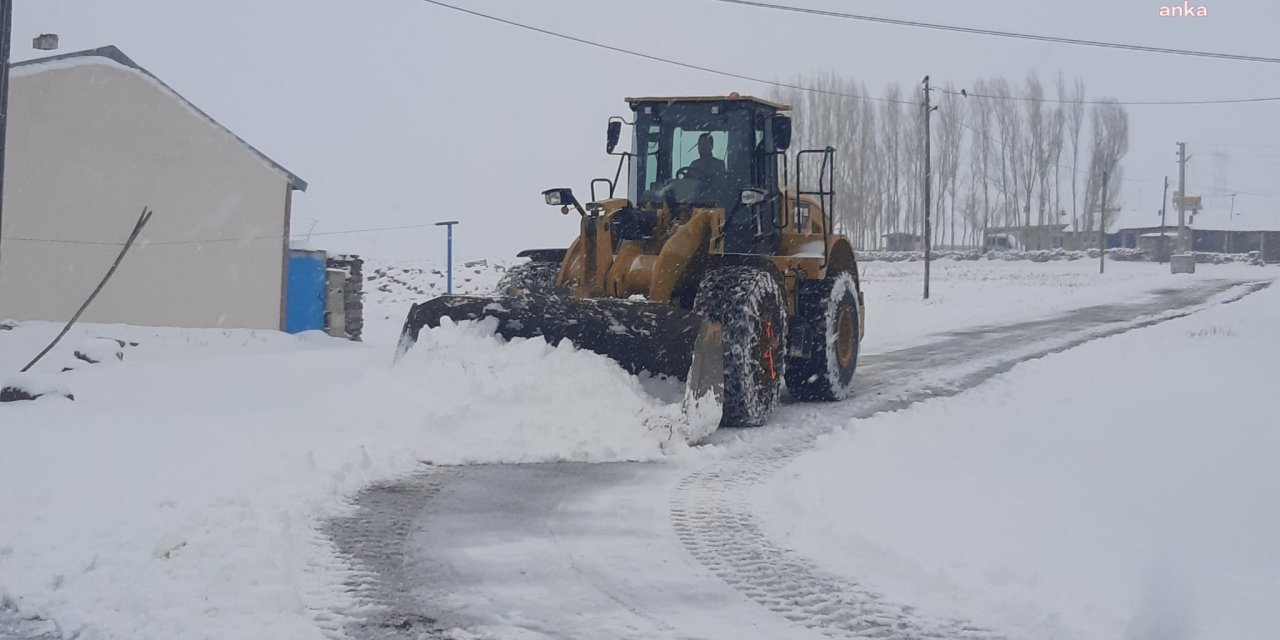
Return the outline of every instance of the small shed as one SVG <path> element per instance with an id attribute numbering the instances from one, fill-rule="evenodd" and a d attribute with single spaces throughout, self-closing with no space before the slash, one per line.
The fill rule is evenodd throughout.
<path id="1" fill-rule="evenodd" d="M 919 234 L 900 232 L 882 234 L 883 244 L 883 250 L 888 251 L 918 251 L 922 250 L 922 246 Z"/>
<path id="2" fill-rule="evenodd" d="M 1020 249 L 1031 250 L 1040 250 L 1064 247 L 1064 232 L 1068 225 L 1064 224 L 1045 224 L 1043 225 L 1019 225 L 996 227 L 988 227 L 985 231 L 984 238 L 1012 237 L 1021 245 Z"/>

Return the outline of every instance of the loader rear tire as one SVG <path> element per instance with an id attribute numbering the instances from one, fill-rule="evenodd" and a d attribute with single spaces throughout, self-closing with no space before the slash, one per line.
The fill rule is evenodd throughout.
<path id="1" fill-rule="evenodd" d="M 786 314 L 782 294 L 775 278 L 767 272 L 753 267 L 731 266 L 717 268 L 706 274 L 700 284 L 694 302 L 694 311 L 720 324 L 724 349 L 724 386 L 722 426 L 753 427 L 765 424 L 777 403 L 783 385 L 785 361 Z"/>
<path id="2" fill-rule="evenodd" d="M 498 295 L 556 295 L 557 291 L 555 285 L 560 266 L 559 262 L 529 261 L 511 267 L 500 279 L 493 292 Z"/>
<path id="3" fill-rule="evenodd" d="M 824 279 L 800 282 L 797 303 L 797 316 L 792 323 L 803 323 L 802 338 L 804 345 L 797 345 L 804 354 L 787 357 L 786 384 L 792 399 L 807 401 L 830 401 L 845 399 L 851 394 L 860 341 L 859 329 L 860 324 L 856 282 L 849 272 L 837 272 Z"/>

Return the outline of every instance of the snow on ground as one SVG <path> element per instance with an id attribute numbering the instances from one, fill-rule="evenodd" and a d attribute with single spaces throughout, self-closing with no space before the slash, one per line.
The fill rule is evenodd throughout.
<path id="1" fill-rule="evenodd" d="M 640 392 L 638 380 L 601 356 L 539 341 L 504 344 L 477 327 L 449 326 L 423 333 L 423 342 L 393 371 L 390 351 L 311 335 L 293 337 L 270 332 L 169 330 L 89 325 L 76 330 L 72 345 L 102 334 L 137 342 L 120 361 L 106 361 L 59 376 L 75 394 L 74 402 L 57 397 L 0 405 L 0 601 L 11 601 L 23 615 L 53 619 L 65 633 L 87 638 L 316 638 L 339 623 L 321 611 L 350 611 L 354 604 L 343 585 L 346 570 L 314 527 L 320 519 L 342 512 L 346 498 L 371 482 L 413 471 L 423 460 L 439 463 L 654 459 L 670 448 L 679 405 L 665 404 Z M 39 349 L 58 327 L 47 323 L 26 323 L 0 334 L 0 364 L 10 371 Z M 68 346 L 50 360 L 51 371 L 72 360 Z"/>
<path id="2" fill-rule="evenodd" d="M 1062 261 L 1042 263 L 1019 261 L 960 261 L 943 258 L 931 265 L 931 297 L 923 301 L 923 262 L 868 262 L 859 264 L 867 308 L 865 353 L 880 352 L 920 343 L 925 336 L 985 324 L 1023 321 L 1047 317 L 1072 309 L 1140 298 L 1157 288 L 1184 288 L 1204 279 L 1236 278 L 1243 279 L 1268 279 L 1274 277 L 1274 268 L 1244 265 L 1200 265 L 1196 274 L 1171 278 L 1168 265 L 1142 262 L 1107 262 L 1105 274 L 1099 274 L 1097 260 Z"/>
<path id="3" fill-rule="evenodd" d="M 1166 640 L 1202 638 L 1269 639 L 1280 637 L 1274 606 L 1280 601 L 1280 468 L 1274 460 L 1280 444 L 1274 386 L 1280 375 L 1280 288 L 1273 287 L 1241 301 L 1147 329 L 1106 339 L 1022 365 L 965 394 L 850 423 L 825 437 L 816 450 L 797 459 L 756 494 L 757 512 L 766 515 L 766 533 L 824 568 L 932 614 L 961 616 L 1016 638 Z"/>
<path id="4" fill-rule="evenodd" d="M 346 509 L 347 499 L 364 486 L 413 471 L 423 460 L 437 463 L 638 460 L 687 451 L 671 425 L 677 406 L 644 393 L 644 385 L 601 356 L 533 341 L 502 344 L 479 328 L 450 326 L 424 333 L 422 343 L 394 370 L 389 363 L 407 307 L 444 289 L 431 264 L 396 267 L 372 263 L 366 267 L 366 344 L 347 343 L 316 334 L 292 336 L 266 331 L 183 330 L 101 325 L 80 325 L 34 372 L 47 383 L 74 393 L 74 402 L 57 397 L 0 405 L 0 598 L 25 616 L 40 616 L 83 638 L 320 638 L 356 606 L 346 589 L 347 569 L 315 524 Z M 1117 265 L 1104 279 L 1089 273 L 1088 264 L 978 263 L 937 264 L 934 299 L 919 301 L 917 265 L 870 265 L 863 271 L 869 310 L 867 349 L 881 350 L 962 325 L 1011 321 L 1050 314 L 1055 309 L 1127 298 L 1160 286 L 1183 286 L 1193 278 L 1172 279 L 1159 265 Z M 28 322 L 0 332 L 0 371 L 16 371 L 57 332 L 55 324 Z M 455 269 L 456 291 L 486 290 L 501 276 L 503 265 L 487 264 Z M 1194 278 L 1259 276 L 1271 269 L 1206 266 Z M 98 364 L 74 357 L 77 350 Z"/>
<path id="5" fill-rule="evenodd" d="M 399 334 L 408 310 L 411 305 L 445 294 L 447 288 L 447 267 L 426 260 L 390 263 L 371 258 L 364 264 L 365 324 L 365 340 L 371 335 L 376 339 Z M 509 266 L 510 261 L 475 260 L 455 263 L 453 277 L 454 294 L 490 293 Z"/>

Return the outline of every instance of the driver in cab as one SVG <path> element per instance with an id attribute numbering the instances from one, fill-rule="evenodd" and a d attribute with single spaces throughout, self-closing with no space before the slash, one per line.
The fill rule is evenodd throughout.
<path id="1" fill-rule="evenodd" d="M 695 178 L 702 179 L 718 179 L 726 173 L 726 167 L 724 161 L 713 155 L 714 142 L 711 133 L 703 133 L 698 140 L 697 146 L 699 153 L 699 157 L 691 162 L 688 168 L 693 173 Z"/>
<path id="2" fill-rule="evenodd" d="M 714 142 L 711 133 L 702 133 L 698 140 L 697 147 L 700 156 L 695 159 L 687 166 L 683 172 L 689 178 L 697 182 L 696 193 L 699 200 L 714 200 L 723 187 L 727 173 L 725 162 L 713 155 Z"/>

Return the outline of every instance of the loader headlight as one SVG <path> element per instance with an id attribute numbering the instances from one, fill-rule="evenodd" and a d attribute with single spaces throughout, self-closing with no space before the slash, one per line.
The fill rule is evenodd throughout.
<path id="1" fill-rule="evenodd" d="M 574 198 L 570 189 L 561 188 L 547 190 L 543 192 L 546 204 L 556 206 L 568 205 L 574 202 Z"/>

